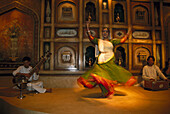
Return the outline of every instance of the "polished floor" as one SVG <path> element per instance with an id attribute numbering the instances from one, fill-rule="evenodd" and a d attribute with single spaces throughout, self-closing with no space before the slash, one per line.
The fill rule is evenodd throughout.
<path id="1" fill-rule="evenodd" d="M 34 93 L 29 93 L 25 90 L 23 95 L 27 97 L 22 99 L 18 99 L 17 96 L 19 96 L 19 91 L 11 88 L 3 87 L 0 88 L 0 109 L 1 109 L 0 113 L 17 114 L 21 113 L 24 114 L 44 113 L 63 114 L 170 114 L 170 89 L 168 90 L 156 91 L 152 91 L 144 90 L 143 88 L 139 87 L 128 87 L 120 86 L 115 88 L 115 93 L 113 99 L 109 99 L 100 97 L 101 93 L 99 88 L 90 89 L 74 88 L 53 88 L 51 93 L 38 94 Z"/>

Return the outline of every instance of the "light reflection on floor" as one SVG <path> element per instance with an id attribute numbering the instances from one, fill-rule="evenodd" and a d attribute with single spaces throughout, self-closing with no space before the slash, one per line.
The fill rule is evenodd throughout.
<path id="1" fill-rule="evenodd" d="M 67 114 L 96 114 L 94 113 L 101 114 L 112 114 L 116 113 L 121 114 L 136 114 L 145 112 L 145 114 L 165 114 L 170 113 L 169 107 L 170 105 L 170 100 L 169 98 L 170 94 L 170 90 L 158 91 L 149 91 L 139 87 L 125 87 L 121 86 L 115 88 L 115 94 L 112 99 L 109 99 L 101 97 L 101 90 L 98 88 L 90 89 L 74 88 L 53 88 L 53 92 L 51 93 L 39 94 L 25 94 L 26 97 L 22 100 L 18 99 L 17 97 L 18 95 L 14 92 L 16 91 L 11 92 L 8 88 L 6 90 L 3 88 L 0 89 L 0 98 L 4 100 L 10 104 L 19 108 L 50 113 Z M 10 94 L 15 93 L 15 96 L 5 96 L 5 92 L 6 93 Z"/>

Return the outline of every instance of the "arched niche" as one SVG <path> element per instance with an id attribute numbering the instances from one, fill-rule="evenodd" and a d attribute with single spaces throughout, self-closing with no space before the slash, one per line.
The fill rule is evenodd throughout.
<path id="1" fill-rule="evenodd" d="M 90 1 L 91 2 L 86 2 L 85 5 L 85 14 L 84 18 L 85 16 L 85 21 L 88 21 L 89 15 L 91 18 L 92 23 L 94 21 L 95 23 L 96 19 L 96 4 L 95 3 Z"/>
<path id="2" fill-rule="evenodd" d="M 56 67 L 54 68 L 59 69 L 71 69 L 69 70 L 74 69 L 76 69 L 76 54 L 74 49 L 70 47 L 66 46 L 59 48 L 56 53 L 55 56 L 56 56 L 55 60 L 56 58 L 55 62 L 56 60 Z"/>
<path id="3" fill-rule="evenodd" d="M 89 46 L 86 48 L 85 55 L 85 66 L 86 68 L 91 67 L 94 63 L 96 59 L 95 56 L 95 48 L 93 46 Z"/>
<path id="4" fill-rule="evenodd" d="M 77 20 L 78 15 L 78 11 L 75 3 L 70 1 L 62 1 L 64 2 L 60 2 L 57 6 L 57 12 L 56 16 L 58 17 L 56 17 L 58 20 L 58 22 L 69 22 L 67 23 L 72 22 L 76 22 Z"/>
<path id="5" fill-rule="evenodd" d="M 132 15 L 133 19 L 133 24 L 143 24 L 141 25 L 145 24 L 143 25 L 149 25 L 150 23 L 149 15 L 149 11 L 148 8 L 142 5 L 137 5 L 133 7 L 132 11 L 134 11 L 132 13 L 133 17 Z"/>
<path id="6" fill-rule="evenodd" d="M 120 24 L 128 22 L 126 20 L 126 2 L 122 1 L 117 2 L 119 1 L 112 1 L 113 7 L 112 6 L 113 15 L 112 13 L 113 17 L 113 23 Z"/>
<path id="7" fill-rule="evenodd" d="M 20 62 L 24 56 L 28 56 L 31 57 L 33 63 L 38 60 L 38 26 L 39 22 L 38 15 L 31 9 L 30 9 L 22 4 L 21 4 L 18 2 L 13 2 L 8 5 L 0 8 L 0 19 L 1 23 L 2 23 L 0 28 L 1 34 L 0 44 L 3 48 L 0 49 L 0 53 L 3 53 L 3 56 L 0 57 L 2 61 L 3 61 L 12 62 L 10 61 L 16 62 Z M 14 49 L 15 53 L 11 53 Z M 16 66 L 10 65 L 10 67 L 14 67 Z M 14 34 L 18 34 L 19 35 L 14 35 Z"/>
<path id="8" fill-rule="evenodd" d="M 124 16 L 125 18 L 124 13 L 124 9 L 122 4 L 118 3 L 116 5 L 115 3 L 114 14 L 114 22 L 124 22 Z"/>
<path id="9" fill-rule="evenodd" d="M 116 48 L 115 57 L 116 58 L 115 62 L 117 65 L 125 67 L 126 65 L 126 55 L 125 48 L 121 46 L 120 46 Z"/>

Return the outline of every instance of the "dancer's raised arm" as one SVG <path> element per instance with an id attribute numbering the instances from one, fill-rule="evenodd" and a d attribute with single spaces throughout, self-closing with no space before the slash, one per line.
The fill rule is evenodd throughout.
<path id="1" fill-rule="evenodd" d="M 130 26 L 127 33 L 121 40 L 120 43 L 124 43 L 132 30 L 132 28 Z"/>
<path id="2" fill-rule="evenodd" d="M 89 15 L 88 21 L 86 23 L 87 35 L 88 33 L 89 39 L 90 41 L 94 39 L 93 35 L 92 37 L 89 27 L 91 18 Z"/>

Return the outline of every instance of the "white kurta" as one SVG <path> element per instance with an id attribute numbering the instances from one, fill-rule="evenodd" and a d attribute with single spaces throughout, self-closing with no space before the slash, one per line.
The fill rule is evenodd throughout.
<path id="1" fill-rule="evenodd" d="M 156 65 L 149 66 L 147 64 L 145 67 L 144 65 L 142 77 L 144 80 L 148 80 L 152 78 L 153 79 L 157 80 L 157 76 L 161 77 L 163 79 L 167 79 L 160 70 L 158 66 Z"/>
<path id="2" fill-rule="evenodd" d="M 113 44 L 111 42 L 100 39 L 98 41 L 98 46 L 100 53 L 99 57 L 98 58 L 98 63 L 101 64 L 107 62 L 113 58 L 114 56 L 113 48 Z"/>
<path id="3" fill-rule="evenodd" d="M 47 90 L 43 88 L 43 82 L 41 81 L 32 82 L 32 81 L 37 80 L 39 79 L 39 75 L 38 75 L 35 73 L 27 80 L 31 82 L 29 83 L 27 83 L 27 89 L 30 91 L 35 90 L 39 92 L 40 93 L 45 93 L 46 91 Z M 29 68 L 25 68 L 24 66 L 21 66 L 19 67 L 14 71 L 13 70 L 13 74 L 15 77 L 17 73 L 30 73 L 30 71 L 32 68 L 30 65 Z"/>

